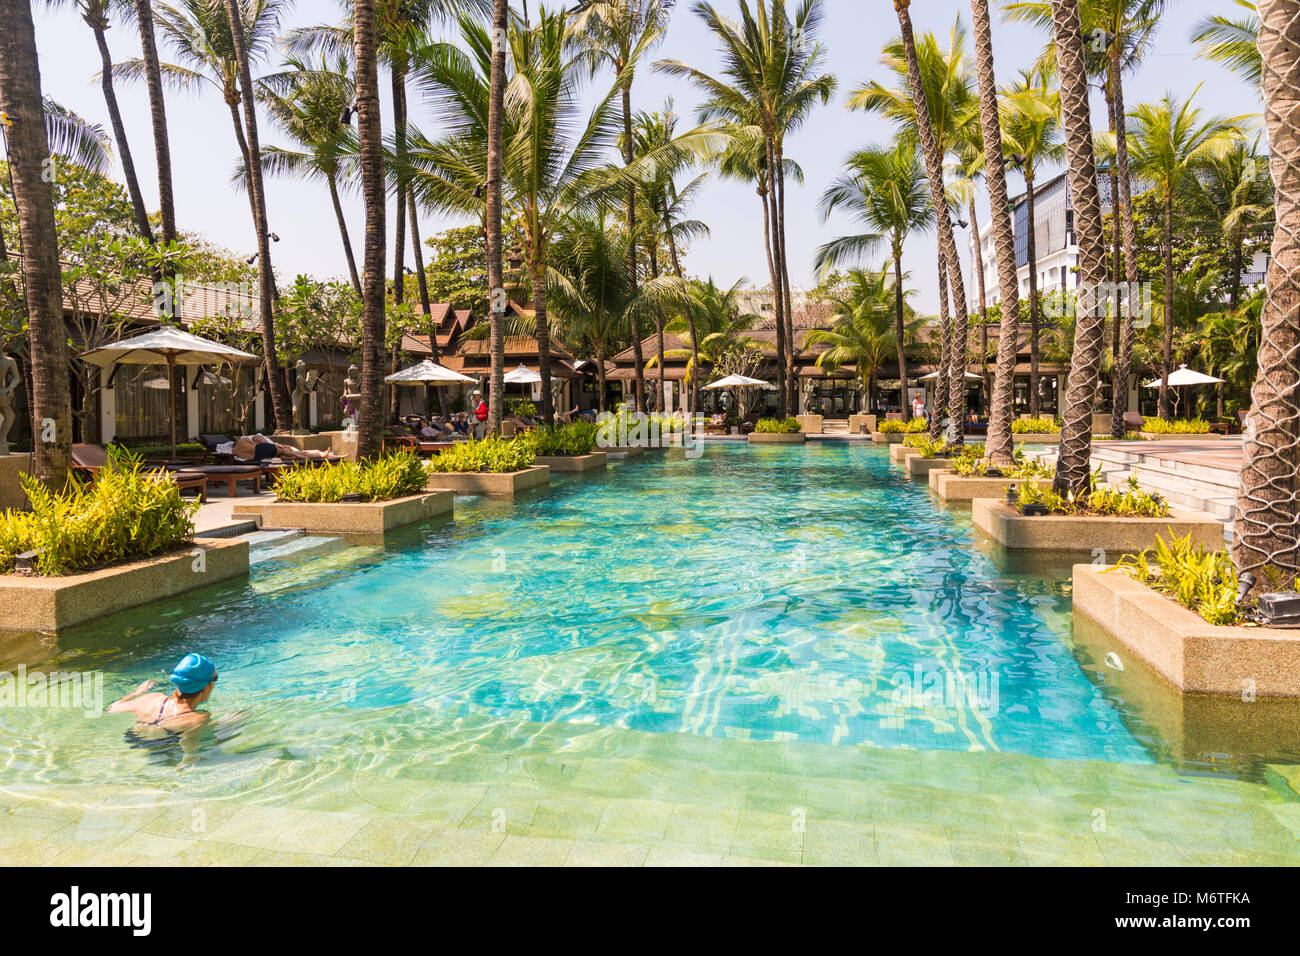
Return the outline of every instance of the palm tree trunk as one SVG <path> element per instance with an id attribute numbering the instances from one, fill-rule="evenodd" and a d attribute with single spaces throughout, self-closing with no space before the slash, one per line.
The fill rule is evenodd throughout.
<path id="1" fill-rule="evenodd" d="M 598 387 L 598 411 L 602 413 L 606 412 L 606 401 L 607 379 L 605 365 L 605 351 L 603 339 L 596 343 L 596 348 Z"/>
<path id="2" fill-rule="evenodd" d="M 376 21 L 373 0 L 353 0 L 354 49 L 357 101 L 357 123 L 362 191 L 366 212 L 363 261 L 362 374 L 358 421 L 357 454 L 359 458 L 376 458 L 381 453 L 383 427 L 381 407 L 384 368 L 385 320 L 385 192 L 382 134 L 378 84 Z"/>
<path id="3" fill-rule="evenodd" d="M 408 188 L 406 192 L 413 256 L 422 311 L 429 329 L 431 358 L 436 363 L 440 363 L 441 359 L 435 328 L 431 321 L 431 305 L 421 246 L 417 209 L 414 192 Z M 445 417 L 448 413 L 445 388 L 436 388 L 440 413 Z"/>
<path id="4" fill-rule="evenodd" d="M 783 302 L 783 294 L 778 267 L 778 255 L 774 248 L 772 229 L 772 208 L 769 184 L 760 187 L 760 197 L 763 201 L 764 217 L 764 236 L 765 248 L 773 290 L 776 334 L 778 405 L 778 417 L 785 418 L 787 410 L 787 389 L 785 373 L 785 353 L 782 316 Z"/>
<path id="5" fill-rule="evenodd" d="M 1040 319 L 1037 271 L 1035 223 L 1034 168 L 1027 162 L 1024 176 L 1026 188 L 1027 218 L 1026 232 L 1029 280 L 1030 356 L 1030 414 L 1036 418 L 1041 414 L 1039 375 L 1040 343 Z"/>
<path id="6" fill-rule="evenodd" d="M 12 124 L 6 129 L 7 152 L 17 217 L 31 355 L 34 473 L 52 489 L 61 491 L 69 476 L 72 427 L 67 340 L 61 292 L 61 276 L 51 183 L 42 174 L 50 153 L 45 129 L 35 32 L 28 0 L 0 0 L 0 108 Z"/>
<path id="7" fill-rule="evenodd" d="M 903 273 L 901 265 L 902 245 L 896 245 L 893 252 L 895 283 L 895 330 L 900 386 L 900 410 L 907 415 L 906 383 L 907 379 L 905 343 L 904 300 Z"/>
<path id="8" fill-rule="evenodd" d="M 991 393 L 988 357 L 988 332 L 986 282 L 984 272 L 984 264 L 976 206 L 973 199 L 969 204 L 970 228 L 973 239 L 973 248 L 972 263 L 977 279 L 978 305 L 978 318 L 980 329 L 981 396 L 986 412 Z"/>
<path id="9" fill-rule="evenodd" d="M 548 425 L 554 424 L 554 411 L 551 393 L 551 358 L 546 293 L 546 268 L 544 263 L 535 259 L 530 268 L 535 316 L 535 335 L 539 352 L 539 372 L 541 376 L 542 416 Z"/>
<path id="10" fill-rule="evenodd" d="M 941 253 L 937 261 L 937 285 L 940 326 L 940 360 L 938 364 L 938 377 L 935 383 L 935 399 L 931 406 L 929 433 L 932 440 L 939 441 L 944 434 L 943 423 L 943 412 L 946 408 L 949 391 L 948 385 L 952 358 L 952 325 L 944 263 Z"/>
<path id="11" fill-rule="evenodd" d="M 688 404 L 690 416 L 694 416 L 698 409 L 698 398 L 700 367 L 699 358 L 698 337 L 692 309 L 688 302 L 685 312 L 691 344 L 692 360 L 692 373 L 689 388 L 689 397 Z M 671 263 L 675 277 L 680 281 L 685 282 L 673 231 L 665 216 L 666 234 Z"/>
<path id="12" fill-rule="evenodd" d="M 362 288 L 348 229 L 337 186 L 336 177 L 332 174 L 327 177 L 327 182 L 331 200 L 342 240 L 346 260 L 351 280 L 358 297 L 362 297 Z"/>
<path id="13" fill-rule="evenodd" d="M 129 197 L 131 201 L 136 228 L 140 235 L 152 244 L 153 236 L 125 130 L 113 83 L 113 65 L 105 34 L 108 24 L 106 15 L 100 12 L 93 21 L 88 19 L 94 34 L 101 61 L 101 71 L 100 82 L 117 146 Z"/>
<path id="14" fill-rule="evenodd" d="M 1246 423 L 1236 516 L 1236 542 L 1232 553 L 1239 572 L 1256 571 L 1267 564 L 1283 570 L 1290 578 L 1300 572 L 1297 469 L 1300 464 L 1300 417 L 1295 398 L 1300 371 L 1295 360 L 1300 344 L 1300 203 L 1300 63 L 1293 53 L 1300 43 L 1300 3 L 1295 0 L 1259 0 L 1259 46 L 1263 62 L 1264 108 L 1276 205 L 1274 234 L 1261 316 L 1262 332 L 1258 355 L 1258 370 L 1251 394 L 1252 404 Z"/>
<path id="15" fill-rule="evenodd" d="M 1173 267 L 1172 244 L 1173 231 L 1172 190 L 1166 190 L 1164 202 L 1163 246 L 1164 284 L 1164 327 L 1161 380 L 1159 391 L 1159 408 L 1161 417 L 1167 420 L 1172 420 L 1172 409 L 1168 381 L 1172 368 L 1172 352 L 1174 319 L 1173 300 Z"/>
<path id="16" fill-rule="evenodd" d="M 986 455 L 994 465 L 1004 467 L 1013 462 L 1011 423 L 1013 416 L 1014 376 L 1018 348 L 1019 326 L 1019 301 L 1013 230 L 1009 209 L 988 4 L 988 0 L 972 0 L 974 46 L 979 92 L 980 119 L 985 158 L 985 178 L 989 196 L 991 223 L 998 274 L 1001 314 L 996 365 L 986 442 Z"/>
<path id="17" fill-rule="evenodd" d="M 249 189 L 254 207 L 254 223 L 257 234 L 262 340 L 274 421 L 278 430 L 288 430 L 292 425 L 292 415 L 286 381 L 278 366 L 274 325 L 274 276 L 270 255 L 270 241 L 262 173 L 253 82 L 244 35 L 243 12 L 237 0 L 224 0 L 238 67 L 247 146 L 247 165 Z"/>
<path id="18" fill-rule="evenodd" d="M 956 307 L 953 346 L 964 373 L 967 343 L 966 294 L 945 193 L 941 156 L 930 121 L 930 115 L 916 51 L 913 28 L 908 7 L 910 0 L 895 0 L 895 7 L 900 25 L 917 123 L 918 138 L 924 158 L 931 192 L 931 199 L 936 218 L 940 254 L 947 267 L 949 289 Z M 958 374 L 956 384 L 949 383 L 949 407 L 964 407 L 964 374 Z M 958 415 L 951 425 L 951 444 L 959 446 L 964 442 L 964 416 Z"/>
<path id="19" fill-rule="evenodd" d="M 777 192 L 777 239 L 779 247 L 783 297 L 785 304 L 785 331 L 788 408 L 791 415 L 798 411 L 798 398 L 799 383 L 795 368 L 796 355 L 794 343 L 794 314 L 789 275 L 786 236 L 785 211 L 785 192 L 783 142 L 778 139 L 775 150 L 775 168 Z"/>
<path id="20" fill-rule="evenodd" d="M 664 332 L 664 316 L 661 308 L 656 305 L 655 312 L 657 343 L 658 389 L 655 405 L 661 411 L 667 411 L 665 400 L 665 366 L 664 353 L 665 349 Z M 655 243 L 655 239 L 652 235 L 647 241 L 647 252 L 652 279 L 659 279 L 659 263 Z"/>
<path id="21" fill-rule="evenodd" d="M 406 183 L 402 172 L 407 155 L 405 82 L 406 66 L 403 54 L 397 53 L 390 67 L 391 90 L 394 118 L 394 152 L 398 172 L 394 192 L 395 211 L 393 269 L 393 303 L 397 305 L 405 302 L 405 246 L 406 224 Z"/>
<path id="22" fill-rule="evenodd" d="M 1129 377 L 1131 373 L 1137 302 L 1136 228 L 1133 215 L 1131 183 L 1122 72 L 1119 65 L 1120 45 L 1115 43 L 1112 55 L 1112 68 L 1115 74 L 1113 93 L 1116 119 L 1116 164 L 1118 168 L 1119 206 L 1125 262 L 1126 314 L 1121 325 L 1118 363 L 1119 373 L 1116 378 L 1117 394 L 1112 413 L 1112 434 L 1115 434 L 1115 415 L 1117 409 L 1120 419 L 1118 437 L 1123 437 L 1123 414 L 1128 408 Z"/>
<path id="23" fill-rule="evenodd" d="M 626 219 L 628 234 L 627 260 L 628 286 L 631 297 L 635 297 L 637 286 L 636 187 L 629 182 L 626 192 Z M 629 316 L 633 341 L 635 364 L 636 411 L 642 412 L 646 411 L 645 400 L 644 361 L 641 340 L 639 319 L 634 310 Z M 635 158 L 632 128 L 631 85 L 627 83 L 623 85 L 621 93 L 621 118 L 623 130 L 623 157 L 626 165 L 630 167 Z M 662 356 L 659 364 L 662 372 Z"/>
<path id="24" fill-rule="evenodd" d="M 155 34 L 151 0 L 135 0 L 134 5 L 141 44 L 150 109 L 159 187 L 162 239 L 165 244 L 175 241 L 177 237 L 170 150 L 162 80 Z"/>
<path id="25" fill-rule="evenodd" d="M 1230 285 L 1229 306 L 1230 310 L 1235 311 L 1240 303 L 1241 276 L 1244 254 L 1244 234 L 1243 227 L 1239 225 L 1234 229 L 1232 241 L 1233 248 L 1232 263 L 1232 275 Z"/>
<path id="26" fill-rule="evenodd" d="M 504 372 L 504 317 L 506 298 L 503 284 L 502 237 L 502 189 L 504 94 L 505 82 L 507 34 L 509 10 L 508 0 L 494 0 L 487 146 L 486 220 L 486 251 L 489 291 L 490 355 L 488 431 L 499 435 L 503 412 Z"/>
<path id="27" fill-rule="evenodd" d="M 1112 294 L 1106 297 L 1114 311 L 1111 334 L 1112 376 L 1112 397 L 1111 438 L 1122 439 L 1124 435 L 1123 415 L 1127 405 L 1127 378 L 1120 364 L 1121 339 L 1125 308 L 1121 306 L 1117 295 Z M 1121 217 L 1119 213 L 1118 192 L 1118 175 L 1113 163 L 1108 172 L 1112 210 L 1111 234 L 1110 279 L 1112 292 L 1118 289 L 1123 265 Z M 1108 70 L 1108 79 L 1105 91 L 1110 132 L 1115 135 L 1117 127 L 1114 88 L 1116 73 L 1112 56 Z"/>
<path id="28" fill-rule="evenodd" d="M 1087 486 L 1090 474 L 1091 420 L 1102 351 L 1104 347 L 1105 313 L 1095 302 L 1106 276 L 1104 227 L 1101 218 L 1085 63 L 1077 0 L 1052 0 L 1068 160 L 1066 165 L 1075 212 L 1076 239 L 1079 249 L 1078 315 L 1065 403 L 1054 489 L 1060 493 L 1081 493 Z"/>

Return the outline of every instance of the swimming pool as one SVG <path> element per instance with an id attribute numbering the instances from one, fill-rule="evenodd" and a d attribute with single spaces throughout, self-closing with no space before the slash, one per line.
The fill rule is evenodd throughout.
<path id="1" fill-rule="evenodd" d="M 335 543 L 283 555 L 263 553 L 248 581 L 209 589 L 50 639 L 33 636 L 1 645 L 0 665 L 106 672 L 109 700 L 199 649 L 217 662 L 222 677 L 209 709 L 223 716 L 197 748 L 124 738 L 122 720 L 66 710 L 0 709 L 0 803 L 64 821 L 63 846 L 128 859 L 156 840 L 183 840 L 209 852 L 229 847 L 364 861 L 381 828 L 400 822 L 423 838 L 378 862 L 438 862 L 503 854 L 669 854 L 798 862 L 1119 862 L 1166 861 L 1201 849 L 1211 862 L 1300 860 L 1293 832 L 1296 713 L 1288 706 L 1188 705 L 1099 637 L 1072 631 L 1067 564 L 1014 561 L 990 549 L 960 510 L 944 508 L 873 446 L 811 443 L 800 448 L 712 444 L 698 461 L 658 451 L 511 501 L 460 499 L 455 516 L 389 536 L 382 547 Z M 122 808 L 123 824 L 97 843 L 76 828 L 107 807 Z M 210 808 L 218 823 L 195 832 L 170 833 L 177 807 Z M 1205 846 L 1206 827 L 1227 833 L 1221 846 Z"/>

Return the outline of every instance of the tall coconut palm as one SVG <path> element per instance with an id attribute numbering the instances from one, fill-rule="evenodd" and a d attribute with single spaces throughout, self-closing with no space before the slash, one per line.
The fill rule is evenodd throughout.
<path id="1" fill-rule="evenodd" d="M 5 116 L 3 130 L 19 228 L 31 355 L 34 467 L 35 474 L 54 489 L 62 489 L 69 475 L 72 428 L 67 341 L 61 291 L 61 273 L 54 217 L 53 185 L 43 174 L 50 151 L 44 120 L 38 56 L 29 0 L 0 0 L 0 110 Z"/>
<path id="2" fill-rule="evenodd" d="M 988 0 L 972 0 L 974 43 L 985 175 L 989 195 L 990 217 L 998 275 L 1001 311 L 997 358 L 985 452 L 995 465 L 1010 465 L 1013 454 L 1011 427 L 1015 369 L 1019 334 L 1019 295 L 1014 239 L 1007 191 L 1001 122 L 996 86 Z"/>
<path id="3" fill-rule="evenodd" d="M 160 201 L 159 207 L 163 244 L 170 244 L 177 239 L 170 147 L 162 78 L 155 31 L 152 0 L 134 0 L 133 11 L 139 34 L 150 108 L 151 125 L 154 142 Z"/>
<path id="4" fill-rule="evenodd" d="M 1265 565 L 1280 568 L 1291 578 L 1300 573 L 1300 506 L 1295 478 L 1300 461 L 1300 411 L 1295 400 L 1300 373 L 1295 359 L 1300 346 L 1298 277 L 1300 268 L 1300 117 L 1297 113 L 1297 92 L 1300 88 L 1300 62 L 1293 53 L 1300 44 L 1300 3 L 1295 0 L 1259 0 L 1259 40 L 1265 120 L 1270 150 L 1270 164 L 1276 201 L 1276 221 L 1261 320 L 1262 325 L 1257 374 L 1251 394 L 1252 404 L 1246 423 L 1236 517 L 1236 540 L 1233 554 L 1238 570 L 1256 572 Z"/>
<path id="5" fill-rule="evenodd" d="M 895 341 L 900 380 L 900 408 L 906 404 L 905 306 L 902 256 L 906 239 L 929 231 L 934 223 L 934 211 L 930 203 L 925 173 L 914 149 L 902 139 L 890 147 L 863 150 L 850 157 L 847 172 L 834 180 L 823 195 L 820 208 L 823 220 L 838 209 L 849 213 L 867 232 L 837 238 L 818 248 L 815 259 L 816 268 L 822 272 L 836 266 L 860 261 L 882 247 L 887 247 L 893 264 L 895 309 Z"/>
<path id="6" fill-rule="evenodd" d="M 1191 39 L 1199 48 L 1199 56 L 1222 64 L 1253 86 L 1261 84 L 1262 62 L 1258 41 L 1260 28 L 1259 12 L 1254 0 L 1233 0 L 1244 13 L 1236 19 L 1220 14 L 1205 16 L 1194 25 Z"/>
<path id="7" fill-rule="evenodd" d="M 356 90 L 359 166 L 365 216 L 362 288 L 363 292 L 361 393 L 357 426 L 357 454 L 359 458 L 374 458 L 382 451 L 382 385 L 385 368 L 385 186 L 382 133 L 379 97 L 377 25 L 373 0 L 353 0 L 354 63 Z"/>
<path id="8" fill-rule="evenodd" d="M 335 215 L 351 280 L 358 296 L 363 293 L 339 190 L 340 185 L 353 175 L 355 163 L 355 144 L 343 117 L 350 114 L 356 95 L 350 64 L 341 58 L 329 63 L 323 59 L 315 64 L 290 56 L 280 74 L 264 78 L 259 85 L 259 94 L 272 120 L 300 148 L 292 149 L 270 146 L 262 151 L 263 169 L 271 174 L 326 182 Z M 242 181 L 245 172 L 241 166 L 238 175 Z"/>
<path id="9" fill-rule="evenodd" d="M 1139 105 L 1130 115 L 1129 135 L 1134 173 L 1158 190 L 1163 212 L 1162 256 L 1164 269 L 1164 340 L 1159 399 L 1161 417 L 1169 418 L 1172 414 L 1168 377 L 1172 370 L 1174 272 L 1173 267 L 1173 198 L 1196 174 L 1213 160 L 1225 157 L 1241 137 L 1240 129 L 1234 120 L 1218 117 L 1203 118 L 1200 110 L 1193 106 L 1194 94 L 1182 103 L 1170 93 L 1156 103 Z"/>
<path id="10" fill-rule="evenodd" d="M 1211 160 L 1203 171 L 1190 182 L 1197 199 L 1219 223 L 1221 232 L 1231 256 L 1231 273 L 1229 277 L 1229 310 L 1235 310 L 1240 305 L 1245 243 L 1248 235 L 1254 232 L 1271 217 L 1273 209 L 1271 187 L 1266 174 L 1267 158 L 1260 152 L 1258 140 L 1251 144 L 1241 139 L 1223 156 Z"/>
<path id="11" fill-rule="evenodd" d="M 508 19 L 509 15 L 508 0 L 494 0 L 491 41 L 489 92 L 486 139 L 486 232 L 490 327 L 490 389 L 489 428 L 494 435 L 499 432 L 503 414 L 504 336 L 503 322 L 506 297 L 503 286 L 502 240 L 502 202 L 503 128 Z"/>
<path id="12" fill-rule="evenodd" d="M 98 77 L 107 108 L 128 195 L 131 201 L 136 229 L 142 237 L 152 241 L 152 230 L 121 114 L 114 83 L 116 71 L 107 42 L 106 32 L 110 27 L 110 0 L 74 0 L 77 11 L 93 32 L 100 59 L 100 71 Z"/>
<path id="13" fill-rule="evenodd" d="M 1011 152 L 1013 165 L 1022 175 L 1025 184 L 1026 238 L 1030 332 L 1030 414 L 1037 417 L 1040 413 L 1039 361 L 1040 357 L 1041 307 L 1037 268 L 1036 217 L 1035 209 L 1037 174 L 1043 164 L 1062 162 L 1067 150 L 1060 134 L 1060 93 L 1049 88 L 1049 80 L 1039 69 L 1021 71 L 1019 79 L 1004 91 L 1004 100 L 1018 105 L 1004 109 L 1001 124 L 1004 148 Z"/>
<path id="14" fill-rule="evenodd" d="M 787 0 L 756 0 L 752 8 L 748 0 L 741 0 L 739 22 L 723 16 L 709 3 L 697 2 L 693 10 L 706 24 L 722 51 L 722 71 L 720 79 L 677 60 L 661 61 L 656 67 L 671 75 L 685 77 L 708 97 L 700 115 L 702 120 L 720 119 L 739 128 L 758 128 L 762 137 L 764 166 L 771 171 L 768 195 L 778 344 L 778 365 L 784 368 L 779 382 L 778 415 L 797 401 L 797 382 L 793 373 L 793 335 L 785 219 L 785 140 L 803 124 L 817 104 L 827 104 L 837 84 L 833 75 L 821 73 L 825 50 L 815 41 L 824 17 L 821 0 L 799 0 L 791 15 Z"/>
<path id="15" fill-rule="evenodd" d="M 1075 214 L 1075 231 L 1079 254 L 1078 315 L 1075 328 L 1054 487 L 1060 493 L 1080 493 L 1086 488 L 1090 473 L 1092 414 L 1104 341 L 1105 313 L 1097 304 L 1098 296 L 1106 277 L 1106 251 L 1101 212 L 1078 0 L 1052 0 L 1054 29 L 1068 160 L 1067 173 Z"/>
<path id="16" fill-rule="evenodd" d="M 895 8 L 900 27 L 908 74 L 908 83 L 913 98 L 917 137 L 924 159 L 936 221 L 940 251 L 953 300 L 958 304 L 958 317 L 954 325 L 951 347 L 950 381 L 947 408 L 950 421 L 948 436 L 951 443 L 962 444 L 965 407 L 965 381 L 968 329 L 965 286 L 949 213 L 943 174 L 943 155 L 930 119 L 931 113 L 917 51 L 909 7 L 911 0 L 895 0 Z"/>

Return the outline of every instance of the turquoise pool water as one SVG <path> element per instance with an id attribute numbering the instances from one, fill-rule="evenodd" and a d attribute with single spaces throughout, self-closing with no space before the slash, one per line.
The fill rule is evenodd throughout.
<path id="1" fill-rule="evenodd" d="M 17 666 L 105 673 L 108 701 L 148 678 L 163 680 L 179 656 L 198 649 L 218 662 L 221 678 L 209 709 L 219 716 L 196 747 L 131 737 L 122 719 L 67 710 L 0 709 L 0 782 L 18 792 L 96 793 L 104 785 L 191 797 L 283 802 L 328 809 L 378 805 L 403 782 L 522 780 L 553 795 L 609 787 L 714 805 L 729 798 L 712 790 L 726 773 L 762 773 L 746 792 L 757 801 L 812 774 L 830 779 L 820 799 L 838 806 L 846 783 L 869 788 L 888 765 L 900 786 L 950 788 L 976 765 L 982 794 L 1028 785 L 1037 809 L 1058 810 L 1060 796 L 1101 789 L 1113 807 L 1117 773 L 1136 808 L 1172 792 L 1187 773 L 1253 781 L 1235 799 L 1271 807 L 1275 795 L 1260 784 L 1266 762 L 1293 758 L 1299 721 L 1291 710 L 1251 710 L 1244 731 L 1220 734 L 1242 715 L 1189 711 L 1175 694 L 1105 662 L 1107 647 L 1072 633 L 1067 563 L 1006 561 L 982 542 L 963 511 L 946 509 L 871 445 L 811 444 L 803 448 L 714 445 L 697 461 L 657 452 L 511 500 L 461 499 L 455 516 L 389 536 L 382 547 L 331 543 L 296 553 L 263 552 L 249 579 L 114 617 L 55 638 L 32 635 L 0 644 L 0 670 Z M 951 755 L 902 765 L 888 754 Z M 1277 821 L 1268 815 L 1270 851 L 1278 850 Z M 951 804 L 953 819 L 965 812 L 969 795 Z"/>

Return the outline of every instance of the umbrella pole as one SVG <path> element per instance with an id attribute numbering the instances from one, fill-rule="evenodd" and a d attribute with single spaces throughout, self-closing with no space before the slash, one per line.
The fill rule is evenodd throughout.
<path id="1" fill-rule="evenodd" d="M 167 357 L 170 422 L 171 456 L 174 460 L 176 456 L 176 397 L 174 393 L 174 372 L 175 356 L 169 353 Z"/>

